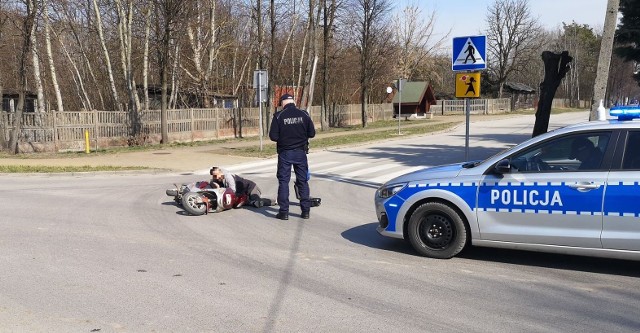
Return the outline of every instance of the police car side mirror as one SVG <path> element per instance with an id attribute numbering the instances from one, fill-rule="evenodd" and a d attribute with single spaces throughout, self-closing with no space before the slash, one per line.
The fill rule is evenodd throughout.
<path id="1" fill-rule="evenodd" d="M 509 159 L 504 159 L 495 164 L 494 171 L 499 174 L 503 174 L 508 173 L 511 171 L 511 165 Z"/>

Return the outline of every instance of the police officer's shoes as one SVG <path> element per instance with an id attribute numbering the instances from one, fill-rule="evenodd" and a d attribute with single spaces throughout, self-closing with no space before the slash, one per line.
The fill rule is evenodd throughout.
<path id="1" fill-rule="evenodd" d="M 302 212 L 301 214 L 301 218 L 304 219 L 309 219 L 310 217 L 310 212 Z"/>
<path id="2" fill-rule="evenodd" d="M 281 220 L 288 220 L 289 216 L 288 218 L 288 213 L 280 212 L 276 215 L 276 219 L 277 218 Z"/>

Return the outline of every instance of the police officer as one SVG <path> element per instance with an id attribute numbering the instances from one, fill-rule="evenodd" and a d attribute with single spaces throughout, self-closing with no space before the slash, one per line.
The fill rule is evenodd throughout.
<path id="1" fill-rule="evenodd" d="M 571 147 L 570 155 L 570 159 L 575 159 L 581 162 L 580 166 L 577 168 L 580 170 L 588 170 L 595 169 L 599 168 L 602 160 L 603 156 L 602 152 L 595 146 L 593 142 L 585 137 L 579 137 L 572 142 Z"/>
<path id="2" fill-rule="evenodd" d="M 293 96 L 285 93 L 280 99 L 282 110 L 275 113 L 271 123 L 269 134 L 271 140 L 277 142 L 278 161 L 277 176 L 279 184 L 277 201 L 279 205 L 279 212 L 275 217 L 282 220 L 288 220 L 289 204 L 289 185 L 292 165 L 296 176 L 295 186 L 299 188 L 301 212 L 301 216 L 304 220 L 309 218 L 311 203 L 309 198 L 310 192 L 308 184 L 308 164 L 306 155 L 308 151 L 308 139 L 315 137 L 315 128 L 312 120 L 307 112 L 296 107 Z"/>

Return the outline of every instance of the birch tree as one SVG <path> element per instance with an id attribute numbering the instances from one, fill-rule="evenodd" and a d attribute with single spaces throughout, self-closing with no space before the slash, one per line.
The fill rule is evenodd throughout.
<path id="1" fill-rule="evenodd" d="M 133 35 L 132 28 L 133 15 L 134 13 L 133 6 L 134 0 L 114 0 L 118 19 L 117 24 L 118 34 L 118 38 L 120 46 L 120 60 L 122 73 L 124 74 L 126 91 L 128 95 L 128 107 L 129 111 L 134 118 L 133 135 L 138 135 L 140 123 L 137 118 L 137 114 L 140 109 L 132 63 L 132 39 Z"/>
<path id="2" fill-rule="evenodd" d="M 104 58 L 104 63 L 107 69 L 107 73 L 109 78 L 109 82 L 113 101 L 117 110 L 121 110 L 121 107 L 118 94 L 115 83 L 114 74 L 109 53 L 106 43 L 103 29 L 102 18 L 101 12 L 96 0 L 92 0 L 95 13 L 95 19 L 96 28 L 103 53 Z"/>
<path id="3" fill-rule="evenodd" d="M 143 67 L 142 71 L 144 95 L 143 96 L 143 105 L 145 110 L 149 110 L 149 87 L 148 83 L 149 69 L 149 46 L 151 27 L 151 16 L 152 6 L 147 2 L 145 13 L 145 27 L 143 59 Z"/>
<path id="4" fill-rule="evenodd" d="M 56 99 L 56 110 L 60 112 L 64 111 L 62 96 L 60 88 L 58 81 L 56 68 L 53 56 L 51 40 L 49 10 L 49 0 L 43 0 L 43 11 L 44 29 L 44 33 L 45 45 L 50 74 L 54 92 Z"/>
<path id="5" fill-rule="evenodd" d="M 40 2 L 38 1 L 32 1 L 33 9 L 35 13 L 34 23 L 31 27 L 32 31 L 30 33 L 31 43 L 32 63 L 34 79 L 34 83 L 36 87 L 37 102 L 34 111 L 42 113 L 45 112 L 44 91 L 41 75 L 40 68 L 39 52 L 37 40 L 37 34 L 36 34 L 38 25 L 37 20 Z"/>
<path id="6" fill-rule="evenodd" d="M 83 30 L 81 23 L 82 19 L 77 18 L 80 8 L 75 6 L 75 4 L 70 2 L 59 2 L 59 6 L 53 8 L 67 28 L 58 32 L 53 31 L 60 44 L 65 56 L 71 65 L 72 77 L 84 110 L 93 110 L 95 104 L 92 100 L 90 92 L 94 92 L 97 95 L 100 102 L 100 106 L 104 109 L 104 102 L 100 88 L 102 85 L 96 76 L 90 60 L 91 56 L 87 54 L 87 35 Z M 92 82 L 94 90 L 90 89 L 86 82 Z M 89 76 L 84 76 L 87 72 Z"/>
<path id="7" fill-rule="evenodd" d="M 197 0 L 195 3 L 195 19 L 189 21 L 187 25 L 187 33 L 190 49 L 192 56 L 188 58 L 192 66 L 189 68 L 182 66 L 182 70 L 193 80 L 199 93 L 202 97 L 204 106 L 209 108 L 211 104 L 210 97 L 210 88 L 214 62 L 218 55 L 216 48 L 217 44 L 216 33 L 216 0 L 207 0 L 204 5 L 202 0 Z"/>
<path id="8" fill-rule="evenodd" d="M 93 109 L 89 96 L 85 87 L 83 78 L 80 70 L 75 59 L 76 57 L 72 56 L 66 45 L 71 43 L 65 42 L 64 38 L 54 32 L 54 34 L 59 43 L 59 44 L 71 67 L 69 70 L 71 72 L 73 81 L 75 85 L 79 100 L 81 101 L 82 106 L 85 110 L 89 110 Z"/>

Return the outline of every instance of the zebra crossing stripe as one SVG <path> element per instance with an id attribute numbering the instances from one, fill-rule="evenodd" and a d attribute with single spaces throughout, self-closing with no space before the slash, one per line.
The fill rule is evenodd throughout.
<path id="1" fill-rule="evenodd" d="M 248 163 L 244 164 L 234 165 L 224 168 L 232 172 L 236 173 L 240 171 L 241 170 L 249 169 L 258 167 L 262 167 L 266 165 L 267 165 L 271 166 L 276 164 L 278 160 L 272 159 L 268 159 L 270 160 L 264 160 L 256 162 Z"/>
<path id="2" fill-rule="evenodd" d="M 390 164 L 385 164 L 381 165 L 378 165 L 373 167 L 361 169 L 341 175 L 344 177 L 352 177 L 369 174 L 372 173 L 382 170 L 391 168 Z"/>
<path id="3" fill-rule="evenodd" d="M 314 173 L 331 173 L 339 170 L 353 168 L 360 165 L 365 164 L 364 162 L 357 162 L 355 163 L 345 164 L 328 168 L 326 169 L 318 169 L 316 164 L 315 166 L 314 164 Z"/>
<path id="4" fill-rule="evenodd" d="M 401 170 L 391 173 L 384 174 L 384 175 L 369 179 L 365 180 L 374 183 L 383 183 L 396 177 L 399 176 L 412 172 L 424 169 L 427 166 L 416 166 L 418 167 L 404 168 Z"/>
<path id="5" fill-rule="evenodd" d="M 338 161 L 327 161 L 325 162 L 313 163 L 309 163 L 309 169 L 314 171 L 315 172 L 317 171 L 317 167 L 318 168 L 325 166 L 333 165 L 341 163 Z"/>

